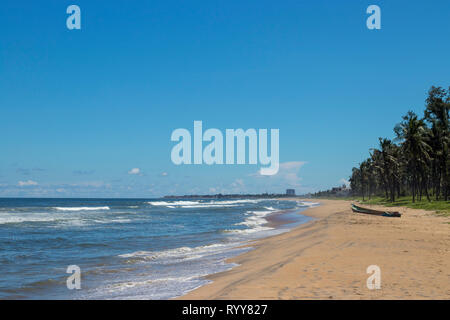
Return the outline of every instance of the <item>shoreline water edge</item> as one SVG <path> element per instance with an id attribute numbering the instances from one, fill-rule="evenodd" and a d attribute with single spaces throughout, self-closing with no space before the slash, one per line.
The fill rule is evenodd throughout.
<path id="1" fill-rule="evenodd" d="M 210 300 L 228 299 L 235 300 L 278 300 L 283 299 L 294 300 L 311 299 L 315 300 L 344 299 L 450 299 L 450 217 L 438 215 L 431 211 L 397 207 L 402 214 L 402 218 L 393 218 L 354 213 L 350 208 L 351 201 L 341 200 L 308 199 L 308 201 L 320 202 L 319 206 L 309 208 L 300 214 L 314 218 L 314 220 L 298 226 L 285 233 L 256 240 L 251 243 L 252 249 L 226 261 L 237 265 L 233 269 L 207 276 L 209 283 L 177 299 Z M 379 290 L 368 284 L 375 268 L 380 270 Z M 369 206 L 374 209 L 383 209 L 383 206 Z"/>
<path id="2" fill-rule="evenodd" d="M 350 201 L 337 200 L 286 198 L 276 199 L 14 199 L 1 198 L 0 203 L 0 280 L 0 299 L 213 299 L 274 299 L 450 299 L 450 217 L 429 211 L 399 207 L 401 218 L 391 218 L 351 212 Z M 81 271 L 81 290 L 71 290 L 65 285 L 68 278 L 67 267 L 77 265 Z M 373 275 L 369 270 L 380 270 L 379 289 L 374 290 L 367 283 Z M 382 206 L 369 206 L 381 210 Z"/>
<path id="3" fill-rule="evenodd" d="M 232 269 L 236 265 L 225 261 L 251 249 L 250 245 L 254 240 L 284 233 L 298 225 L 310 221 L 310 217 L 298 214 L 309 207 L 318 204 L 290 199 L 66 199 L 5 199 L 0 199 L 0 244 L 3 249 L 0 255 L 0 272 L 5 275 L 0 281 L 0 299 L 169 299 L 179 297 L 210 282 L 207 277 L 212 274 Z M 69 290 L 65 283 L 69 275 L 65 269 L 75 264 L 81 271 L 81 290 Z"/>

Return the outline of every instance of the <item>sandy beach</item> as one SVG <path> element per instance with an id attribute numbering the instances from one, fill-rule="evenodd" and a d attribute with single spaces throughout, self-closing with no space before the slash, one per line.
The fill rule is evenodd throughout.
<path id="1" fill-rule="evenodd" d="M 341 200 L 307 200 L 321 202 L 320 206 L 301 212 L 316 219 L 286 233 L 256 241 L 250 245 L 255 249 L 228 260 L 239 265 L 228 271 L 207 276 L 211 283 L 190 292 L 178 299 L 450 299 L 450 218 L 438 216 L 432 212 L 405 208 L 394 208 L 402 213 L 402 218 L 390 218 L 353 213 L 350 208 L 350 202 Z M 381 270 L 381 290 L 368 290 L 366 283 L 367 279 L 370 275 L 365 272 L 370 265 L 378 265 Z"/>

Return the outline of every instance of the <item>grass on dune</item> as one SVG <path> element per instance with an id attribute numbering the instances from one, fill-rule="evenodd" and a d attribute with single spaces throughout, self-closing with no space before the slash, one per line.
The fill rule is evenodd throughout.
<path id="1" fill-rule="evenodd" d="M 438 214 L 444 216 L 450 216 L 450 201 L 438 200 L 440 201 L 433 200 L 429 202 L 426 197 L 422 197 L 421 201 L 416 200 L 413 204 L 412 200 L 412 196 L 404 197 L 397 198 L 395 202 L 391 202 L 387 199 L 383 197 L 371 197 L 370 201 L 366 196 L 364 202 L 361 197 L 355 197 L 335 198 L 333 199 L 354 200 L 358 200 L 361 204 L 379 205 L 383 205 L 389 207 L 396 207 L 401 206 L 416 209 L 420 209 L 434 211 Z"/>

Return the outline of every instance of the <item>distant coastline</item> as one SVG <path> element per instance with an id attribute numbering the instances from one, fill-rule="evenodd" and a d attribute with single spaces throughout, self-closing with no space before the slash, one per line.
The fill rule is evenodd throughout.
<path id="1" fill-rule="evenodd" d="M 305 198 L 305 196 L 295 196 L 284 194 L 273 194 L 264 193 L 260 194 L 230 194 L 198 195 L 169 195 L 162 197 L 165 199 L 225 199 L 248 198 L 254 198 L 252 199 L 259 198 L 269 199 L 282 198 L 293 198 L 291 197 Z"/>

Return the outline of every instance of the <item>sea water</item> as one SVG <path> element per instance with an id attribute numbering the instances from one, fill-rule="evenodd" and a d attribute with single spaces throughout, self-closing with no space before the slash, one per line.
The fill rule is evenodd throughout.
<path id="1" fill-rule="evenodd" d="M 0 199 L 0 299 L 166 299 L 176 297 L 207 283 L 204 276 L 232 268 L 234 264 L 226 263 L 226 259 L 252 249 L 239 247 L 250 240 L 284 232 L 287 228 L 272 228 L 267 225 L 267 217 L 281 211 L 301 210 L 315 204 L 297 201 L 258 199 L 53 199 Z M 77 265 L 81 271 L 81 289 L 68 290 L 66 283 L 70 274 L 66 272 L 69 265 Z M 296 224 L 310 221 L 308 217 L 295 214 Z"/>

